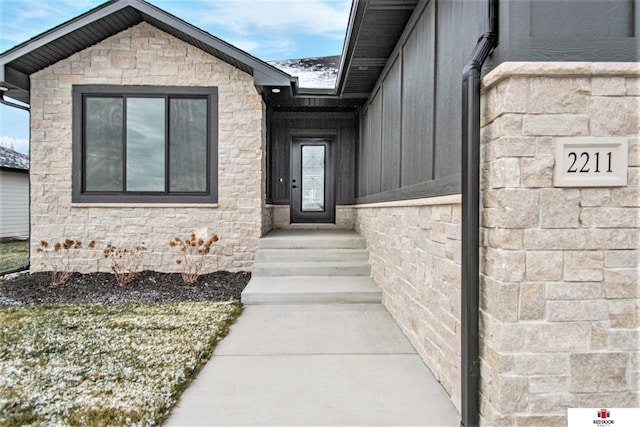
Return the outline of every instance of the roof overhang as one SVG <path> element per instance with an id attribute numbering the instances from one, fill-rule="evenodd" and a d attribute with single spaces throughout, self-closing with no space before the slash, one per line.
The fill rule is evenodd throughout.
<path id="1" fill-rule="evenodd" d="M 0 171 L 10 172 L 14 173 L 29 174 L 29 169 L 17 168 L 10 167 L 0 166 Z"/>
<path id="2" fill-rule="evenodd" d="M 27 41 L 7 51 L 0 55 L 0 87 L 4 87 L 3 95 L 25 103 L 29 103 L 30 75 L 124 30 L 142 22 L 146 22 L 208 53 L 253 76 L 255 85 L 293 88 L 297 87 L 297 79 L 208 33 L 142 0 L 112 0 Z"/>
<path id="3" fill-rule="evenodd" d="M 420 3 L 429 0 L 353 0 L 335 88 L 331 89 L 312 90 L 302 88 L 280 93 L 276 95 L 266 94 L 265 98 L 269 104 L 275 107 L 288 107 L 345 108 L 363 105 L 369 97 L 403 34 L 409 21 Z"/>
<path id="4" fill-rule="evenodd" d="M 146 22 L 204 51 L 253 76 L 254 84 L 260 89 L 265 100 L 269 105 L 312 106 L 347 106 L 362 105 L 368 98 L 417 5 L 428 0 L 353 0 L 337 81 L 334 89 L 311 90 L 298 87 L 298 79 L 271 65 L 184 21 L 142 0 L 112 0 L 0 54 L 0 102 L 6 103 L 4 96 L 29 104 L 30 75 L 139 23 Z M 9 105 L 21 107 L 8 101 Z"/>
<path id="5" fill-rule="evenodd" d="M 389 59 L 418 3 L 425 0 L 353 0 L 348 28 L 335 90 L 336 94 L 343 97 L 368 97 Z"/>

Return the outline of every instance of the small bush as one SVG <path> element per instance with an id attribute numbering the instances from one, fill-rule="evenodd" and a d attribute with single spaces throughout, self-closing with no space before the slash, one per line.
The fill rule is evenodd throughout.
<path id="1" fill-rule="evenodd" d="M 103 250 L 103 257 L 111 260 L 111 271 L 120 286 L 124 286 L 133 280 L 135 276 L 141 269 L 143 258 L 143 252 L 147 250 L 143 241 L 141 244 L 132 249 L 126 248 L 118 248 L 109 243 L 107 247 Z"/>
<path id="2" fill-rule="evenodd" d="M 36 253 L 40 254 L 44 257 L 43 265 L 47 268 L 51 269 L 51 277 L 50 286 L 57 286 L 66 283 L 75 269 L 75 262 L 80 249 L 82 249 L 82 242 L 79 240 L 66 239 L 61 242 L 55 242 L 50 245 L 48 241 L 42 240 L 36 250 Z M 88 246 L 91 250 L 95 247 L 95 241 L 91 241 Z"/>
<path id="3" fill-rule="evenodd" d="M 174 247 L 179 249 L 181 255 L 176 260 L 176 264 L 180 265 L 182 269 L 181 275 L 184 283 L 195 283 L 202 273 L 206 257 L 210 252 L 212 244 L 218 241 L 218 236 L 214 233 L 208 238 L 196 237 L 195 233 L 191 233 L 190 237 L 184 240 L 176 237 L 169 242 L 169 246 Z"/>

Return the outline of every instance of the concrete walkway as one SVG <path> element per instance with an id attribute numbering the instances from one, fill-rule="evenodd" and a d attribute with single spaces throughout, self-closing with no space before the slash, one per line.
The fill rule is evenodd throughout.
<path id="1" fill-rule="evenodd" d="M 388 425 L 459 426 L 460 417 L 447 395 L 417 354 L 383 306 L 379 304 L 344 304 L 340 305 L 290 305 L 248 306 L 225 338 L 217 347 L 212 358 L 185 392 L 169 418 L 166 426 L 267 425 Z"/>

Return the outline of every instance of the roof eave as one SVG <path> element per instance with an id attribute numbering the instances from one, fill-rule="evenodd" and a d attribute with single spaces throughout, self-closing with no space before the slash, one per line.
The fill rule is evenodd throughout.
<path id="1" fill-rule="evenodd" d="M 96 21 L 106 17 L 125 8 L 131 7 L 141 14 L 140 22 L 146 21 L 151 18 L 164 23 L 228 56 L 250 68 L 254 79 L 254 84 L 258 86 L 297 86 L 297 79 L 204 31 L 142 0 L 112 0 L 29 40 L 11 49 L 0 55 L 0 84 L 8 89 L 7 96 L 28 104 L 30 87 L 29 75 L 11 67 L 11 62 Z"/>
<path id="2" fill-rule="evenodd" d="M 199 28 L 194 26 L 179 18 L 142 0 L 124 0 L 143 14 L 143 21 L 146 15 L 166 23 L 180 31 L 232 58 L 246 65 L 253 70 L 254 84 L 258 86 L 289 86 L 298 80 L 283 71 L 220 39 Z"/>
<path id="3" fill-rule="evenodd" d="M 80 28 L 88 24 L 111 14 L 126 7 L 131 6 L 132 0 L 111 0 L 105 3 L 55 27 L 30 39 L 23 43 L 16 46 L 1 54 L 0 59 L 4 63 L 8 63 L 51 42 Z M 138 1 L 134 0 L 137 4 Z"/>
<path id="4" fill-rule="evenodd" d="M 351 66 L 351 62 L 353 58 L 353 54 L 359 33 L 359 29 L 362 22 L 363 15 L 366 8 L 367 0 L 353 0 L 351 8 L 349 20 L 342 52 L 340 65 L 338 71 L 335 88 L 334 92 L 339 96 L 343 96 L 345 80 Z"/>
<path id="5" fill-rule="evenodd" d="M 130 0 L 113 0 L 89 11 L 77 17 L 63 23 L 46 32 L 40 34 L 32 38 L 21 44 L 14 47 L 0 55 L 0 85 L 8 88 L 7 95 L 22 102 L 29 103 L 29 98 L 30 84 L 29 75 L 13 68 L 9 64 L 14 60 L 37 49 L 86 25 L 89 23 L 102 18 L 116 11 L 129 6 Z"/>
<path id="6" fill-rule="evenodd" d="M 29 104 L 30 81 L 28 76 L 4 64 L 0 68 L 0 85 L 1 89 L 0 98 L 4 102 L 4 96 L 17 100 L 26 104 Z"/>
<path id="7" fill-rule="evenodd" d="M 10 167 L 4 166 L 0 166 L 0 170 L 8 172 L 20 173 L 27 174 L 29 173 L 29 169 L 17 168 Z"/>

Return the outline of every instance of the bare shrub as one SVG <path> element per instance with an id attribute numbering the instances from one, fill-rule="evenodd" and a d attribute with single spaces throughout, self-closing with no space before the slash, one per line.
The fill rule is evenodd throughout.
<path id="1" fill-rule="evenodd" d="M 143 252 L 147 250 L 143 241 L 142 243 L 131 249 L 126 247 L 124 248 L 119 248 L 109 243 L 107 247 L 103 250 L 103 256 L 111 261 L 111 271 L 120 286 L 124 286 L 133 280 L 135 276 L 141 269 L 143 258 Z"/>
<path id="2" fill-rule="evenodd" d="M 79 253 L 82 248 L 82 242 L 79 240 L 66 239 L 61 242 L 54 242 L 51 244 L 45 240 L 41 240 L 35 252 L 40 254 L 44 257 L 43 265 L 47 268 L 51 269 L 51 277 L 50 286 L 54 287 L 66 283 L 75 269 L 75 263 Z M 95 246 L 95 241 L 92 240 L 87 247 L 92 250 Z"/>
<path id="3" fill-rule="evenodd" d="M 206 258 L 210 252 L 212 244 L 218 241 L 218 236 L 214 234 L 207 238 L 197 237 L 195 233 L 191 233 L 190 237 L 184 240 L 178 237 L 176 237 L 169 242 L 169 246 L 178 248 L 180 255 L 176 260 L 176 264 L 180 265 L 182 269 L 181 275 L 184 283 L 195 283 L 202 273 Z"/>

